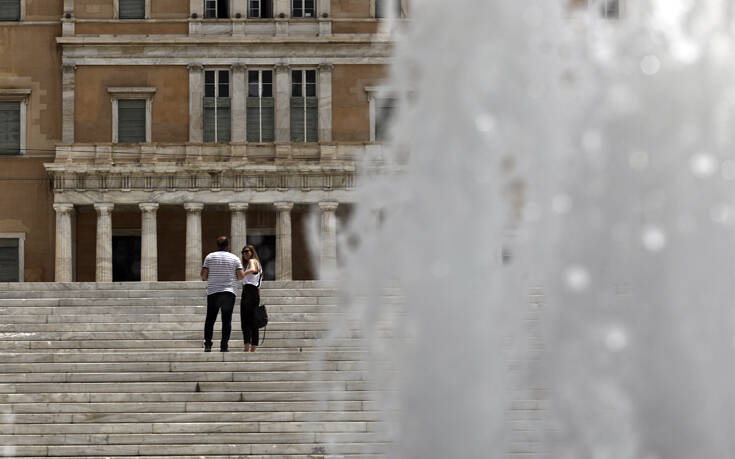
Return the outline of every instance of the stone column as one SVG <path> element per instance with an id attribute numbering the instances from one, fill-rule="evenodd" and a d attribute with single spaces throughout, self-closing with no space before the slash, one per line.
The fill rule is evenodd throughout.
<path id="1" fill-rule="evenodd" d="M 74 205 L 70 203 L 54 203 L 53 207 L 56 213 L 56 230 L 55 243 L 56 247 L 55 262 L 55 282 L 72 282 L 72 233 L 71 216 L 74 210 Z"/>
<path id="2" fill-rule="evenodd" d="M 63 64 L 62 69 L 62 142 L 68 144 L 74 143 L 75 138 L 74 127 L 75 105 L 75 75 L 76 65 Z"/>
<path id="3" fill-rule="evenodd" d="M 275 202 L 274 205 L 278 213 L 276 227 L 276 280 L 292 280 L 292 239 L 291 210 L 293 207 L 293 202 Z"/>
<path id="4" fill-rule="evenodd" d="M 321 213 L 321 239 L 320 274 L 320 279 L 332 279 L 336 276 L 337 262 L 336 220 L 336 210 L 338 206 L 338 202 L 320 202 L 319 206 Z"/>
<path id="5" fill-rule="evenodd" d="M 232 90 L 231 113 L 232 113 L 231 140 L 232 143 L 242 143 L 246 141 L 246 113 L 246 97 L 248 89 L 246 75 L 246 66 L 241 64 L 236 64 L 232 66 L 233 71 L 232 84 L 231 86 Z"/>
<path id="6" fill-rule="evenodd" d="M 95 203 L 94 207 L 97 213 L 96 250 L 96 282 L 112 282 L 112 231 L 111 214 L 114 204 L 112 203 Z"/>
<path id="7" fill-rule="evenodd" d="M 290 84 L 289 65 L 279 64 L 274 67 L 276 72 L 275 79 L 275 119 L 276 123 L 275 130 L 275 142 L 290 142 L 290 92 L 291 88 Z"/>
<path id="8" fill-rule="evenodd" d="M 200 274 L 202 263 L 202 240 L 201 217 L 201 212 L 204 206 L 203 203 L 190 202 L 183 205 L 187 213 L 186 218 L 186 257 L 185 280 L 200 280 Z"/>
<path id="9" fill-rule="evenodd" d="M 188 66 L 189 72 L 189 142 L 196 143 L 201 143 L 203 138 L 203 105 L 204 83 L 204 77 L 203 66 L 198 64 L 193 64 Z"/>
<path id="10" fill-rule="evenodd" d="M 248 203 L 238 202 L 233 202 L 228 204 L 228 206 L 231 212 L 231 230 L 230 235 L 232 252 L 238 255 L 240 250 L 246 245 L 247 231 L 246 211 L 248 208 Z"/>
<path id="11" fill-rule="evenodd" d="M 142 213 L 141 218 L 142 225 L 141 232 L 141 281 L 148 282 L 157 282 L 157 227 L 156 212 L 159 207 L 159 203 L 140 203 L 139 207 Z"/>
<path id="12" fill-rule="evenodd" d="M 332 84 L 333 64 L 319 64 L 319 70 L 318 99 L 318 123 L 319 135 L 318 140 L 321 142 L 332 142 Z"/>

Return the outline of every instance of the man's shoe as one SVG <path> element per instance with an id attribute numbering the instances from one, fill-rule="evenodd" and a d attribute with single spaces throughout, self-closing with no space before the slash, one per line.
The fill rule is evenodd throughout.
<path id="1" fill-rule="evenodd" d="M 211 352 L 211 347 L 212 347 L 211 345 L 207 345 L 205 344 L 204 348 L 204 352 Z"/>
<path id="2" fill-rule="evenodd" d="M 220 352 L 228 352 L 228 349 L 227 348 L 224 348 L 220 349 Z"/>

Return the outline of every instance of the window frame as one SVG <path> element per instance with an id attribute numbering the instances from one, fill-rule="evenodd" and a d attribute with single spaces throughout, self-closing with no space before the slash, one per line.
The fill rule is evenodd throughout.
<path id="1" fill-rule="evenodd" d="M 7 233 L 0 233 L 0 239 L 18 239 L 18 282 L 24 282 L 24 249 L 26 234 L 25 232 L 21 232 L 13 233 L 9 232 Z"/>
<path id="2" fill-rule="evenodd" d="M 202 106 L 202 142 L 207 144 L 228 143 L 232 143 L 232 123 L 233 115 L 232 110 L 233 88 L 233 72 L 231 68 L 227 67 L 212 67 L 203 69 L 203 79 Z M 221 141 L 218 139 L 219 135 L 219 130 L 217 126 L 217 109 L 218 111 L 217 100 L 220 98 L 219 93 L 219 76 L 221 71 L 228 71 L 228 97 L 230 100 L 230 139 L 226 141 Z M 213 98 L 215 103 L 214 108 L 214 119 L 215 121 L 214 134 L 215 141 L 209 141 L 205 140 L 205 112 L 204 101 L 208 98 L 206 95 L 206 76 L 207 72 L 214 72 L 215 80 L 214 79 L 215 94 Z"/>
<path id="3" fill-rule="evenodd" d="M 247 0 L 246 10 L 247 8 L 247 19 L 271 19 L 275 17 L 274 0 Z M 262 16 L 263 8 L 263 2 L 270 2 L 270 8 L 271 12 L 270 16 Z M 258 7 L 259 15 L 255 16 L 251 15 L 251 2 L 257 1 L 259 5 Z"/>
<path id="4" fill-rule="evenodd" d="M 307 19 L 309 20 L 317 18 L 318 14 L 318 0 L 312 0 L 314 4 L 312 14 L 311 16 L 306 16 L 305 13 L 306 10 L 305 5 L 306 0 L 291 0 L 291 18 L 303 19 Z M 302 12 L 300 16 L 295 16 L 293 12 L 297 9 L 294 6 L 296 2 L 301 2 L 301 8 L 300 8 Z M 328 0 L 321 0 L 324 1 L 330 1 Z"/>
<path id="5" fill-rule="evenodd" d="M 145 0 L 145 12 L 143 18 L 120 18 L 120 8 L 119 4 L 121 0 L 113 0 L 113 15 L 114 19 L 119 20 L 125 21 L 146 20 L 151 18 L 151 0 Z"/>
<path id="6" fill-rule="evenodd" d="M 271 67 L 249 67 L 246 71 L 246 114 L 248 110 L 247 103 L 247 99 L 256 96 L 250 96 L 250 89 L 249 72 L 258 72 L 259 76 L 258 83 L 258 94 L 257 98 L 259 101 L 259 115 L 260 117 L 258 137 L 260 139 L 256 143 L 270 142 L 274 142 L 275 138 L 276 122 L 275 118 L 276 114 L 276 71 Z M 271 95 L 270 97 L 273 101 L 273 124 L 272 141 L 263 141 L 263 124 L 262 120 L 263 112 L 262 102 L 263 96 L 263 79 L 262 74 L 267 71 L 271 72 Z M 246 140 L 250 133 L 246 126 Z"/>
<path id="7" fill-rule="evenodd" d="M 21 22 L 25 21 L 26 17 L 26 0 L 18 0 L 19 4 L 19 17 L 16 21 L 15 19 L 11 20 L 0 20 L 0 23 L 5 23 L 10 22 L 8 23 L 17 22 Z"/>
<path id="8" fill-rule="evenodd" d="M 396 17 L 380 17 L 377 15 L 378 11 L 377 10 L 377 6 L 378 0 L 370 0 L 370 11 L 373 18 L 378 19 L 400 19 L 406 17 L 405 5 L 403 0 L 395 0 L 399 6 L 400 14 Z"/>
<path id="9" fill-rule="evenodd" d="M 216 20 L 229 19 L 233 17 L 232 8 L 232 0 L 202 0 L 202 19 L 207 20 Z M 207 17 L 207 5 L 208 1 L 214 1 L 216 5 L 215 10 L 215 17 Z M 227 11 L 227 15 L 223 17 L 219 16 L 219 4 L 226 4 Z"/>
<path id="10" fill-rule="evenodd" d="M 370 125 L 370 143 L 381 142 L 386 142 L 386 139 L 377 140 L 377 104 L 379 100 L 388 99 L 393 99 L 396 103 L 394 110 L 397 106 L 399 101 L 399 96 L 394 90 L 387 86 L 366 86 L 364 89 L 368 96 Z"/>
<path id="11" fill-rule="evenodd" d="M 300 67 L 290 67 L 289 76 L 289 115 L 290 119 L 293 112 L 293 108 L 291 105 L 293 98 L 298 97 L 293 95 L 293 72 L 302 72 L 302 80 L 301 84 L 302 96 L 297 96 L 304 99 L 304 133 L 303 140 L 298 140 L 294 141 L 292 132 L 289 133 L 290 142 L 309 143 L 319 142 L 319 93 L 320 89 L 319 76 L 320 73 L 318 68 L 314 67 Z M 307 116 L 308 110 L 306 103 L 306 98 L 313 98 L 317 100 L 316 115 L 316 129 L 317 135 L 316 140 L 308 140 L 308 132 L 307 128 L 308 124 Z M 315 96 L 306 96 L 306 89 L 307 85 L 306 72 L 309 71 L 315 71 L 315 80 L 314 84 L 315 88 Z"/>
<path id="12" fill-rule="evenodd" d="M 22 156 L 26 155 L 27 141 L 27 122 L 28 104 L 32 90 L 28 88 L 12 88 L 8 89 L 4 88 L 0 88 L 0 101 L 9 102 L 19 102 L 20 111 L 19 115 L 20 125 L 19 134 L 20 138 L 19 145 L 19 151 L 17 155 L 0 155 L 0 157 L 5 156 L 11 157 Z"/>
<path id="13" fill-rule="evenodd" d="M 152 108 L 153 98 L 156 91 L 156 87 L 109 87 L 107 90 L 111 97 L 112 115 L 112 144 L 119 144 L 119 136 L 118 101 L 122 99 L 144 99 L 146 102 L 146 122 L 145 143 L 152 143 Z"/>
<path id="14" fill-rule="evenodd" d="M 602 19 L 611 20 L 615 20 L 619 19 L 623 17 L 624 10 L 624 6 L 625 2 L 622 0 L 588 0 L 587 3 L 588 9 L 592 8 L 596 8 L 599 15 Z M 612 3 L 616 3 L 617 5 L 616 12 L 617 10 L 617 15 L 608 15 L 607 13 L 609 10 L 608 4 Z"/>

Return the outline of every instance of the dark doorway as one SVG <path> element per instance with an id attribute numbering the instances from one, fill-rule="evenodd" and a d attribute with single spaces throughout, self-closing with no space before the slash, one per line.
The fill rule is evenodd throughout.
<path id="1" fill-rule="evenodd" d="M 269 236 L 247 236 L 247 244 L 253 245 L 255 247 L 262 265 L 264 273 L 263 280 L 275 280 L 275 261 L 276 257 L 275 242 L 275 236 Z"/>
<path id="2" fill-rule="evenodd" d="M 112 241 L 113 263 L 113 282 L 140 281 L 141 249 L 141 240 L 140 236 L 113 236 Z"/>

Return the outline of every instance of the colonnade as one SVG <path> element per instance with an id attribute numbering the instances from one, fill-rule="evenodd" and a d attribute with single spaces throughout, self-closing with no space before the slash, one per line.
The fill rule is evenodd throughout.
<path id="1" fill-rule="evenodd" d="M 60 282 L 71 282 L 73 278 L 73 236 L 72 217 L 74 210 L 74 205 L 70 203 L 55 203 L 53 206 L 56 213 L 56 236 L 55 281 Z M 160 203 L 146 202 L 138 205 L 141 212 L 141 281 L 157 281 L 158 264 L 157 222 L 156 215 Z M 114 203 L 94 203 L 97 216 L 96 247 L 96 282 L 112 282 L 112 230 L 111 213 L 114 208 Z M 277 212 L 276 225 L 276 280 L 292 280 L 292 230 L 291 213 L 294 203 L 281 201 L 272 203 Z M 205 204 L 200 202 L 182 203 L 186 213 L 186 252 L 185 280 L 198 280 L 202 262 L 202 233 L 201 214 Z M 338 202 L 319 202 L 321 218 L 320 270 L 322 277 L 331 277 L 336 269 L 336 213 Z M 241 202 L 234 202 L 227 204 L 231 215 L 231 227 L 230 232 L 231 246 L 237 249 L 245 245 L 247 234 L 247 224 L 246 213 L 249 203 Z"/>

